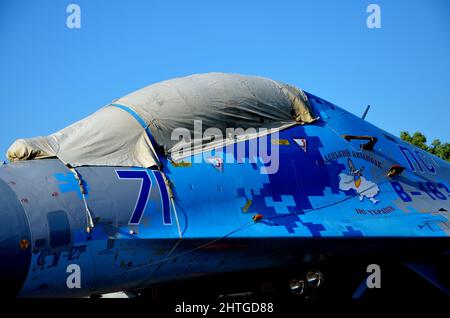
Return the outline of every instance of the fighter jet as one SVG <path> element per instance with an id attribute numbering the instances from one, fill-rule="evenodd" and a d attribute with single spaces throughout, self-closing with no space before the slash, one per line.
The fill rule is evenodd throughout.
<path id="1" fill-rule="evenodd" d="M 337 270 L 328 272 L 329 265 L 356 259 L 374 256 L 392 257 L 424 277 L 445 294 L 448 290 L 435 260 L 445 257 L 449 252 L 450 164 L 407 143 L 328 101 L 290 85 L 263 77 L 218 73 L 207 73 L 163 81 L 143 88 L 108 104 L 86 118 L 49 136 L 19 139 L 10 146 L 7 155 L 9 162 L 0 166 L 0 280 L 3 294 L 15 297 L 85 297 L 119 291 L 138 296 L 159 286 L 174 288 L 201 279 L 209 289 L 225 294 L 216 278 L 226 276 L 226 285 L 238 288 L 249 277 L 260 285 L 276 276 L 276 286 L 300 297 L 314 293 L 334 281 L 333 275 L 344 275 Z M 361 281 L 365 283 L 366 267 L 362 267 Z"/>

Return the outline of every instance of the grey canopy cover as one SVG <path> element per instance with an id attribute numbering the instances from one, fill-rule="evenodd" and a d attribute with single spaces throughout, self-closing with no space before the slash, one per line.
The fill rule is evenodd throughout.
<path id="1" fill-rule="evenodd" d="M 194 148 L 194 153 L 203 149 L 220 146 L 213 140 L 194 135 L 194 120 L 201 120 L 203 131 L 209 128 L 219 129 L 223 134 L 226 143 L 226 128 L 265 128 L 279 130 L 293 125 L 310 123 L 316 119 L 313 115 L 306 96 L 302 90 L 280 82 L 261 77 L 219 73 L 205 73 L 163 81 L 143 88 L 117 100 L 85 118 L 49 136 L 16 140 L 8 150 L 7 157 L 12 161 L 57 157 L 65 163 L 74 167 L 86 165 L 125 166 L 151 167 L 159 164 L 157 155 L 145 128 L 150 132 L 157 144 L 172 159 L 177 160 L 176 156 L 171 156 L 177 149 L 186 144 L 186 140 L 172 139 L 173 129 L 182 128 L 190 132 L 192 146 L 201 139 L 200 147 Z"/>

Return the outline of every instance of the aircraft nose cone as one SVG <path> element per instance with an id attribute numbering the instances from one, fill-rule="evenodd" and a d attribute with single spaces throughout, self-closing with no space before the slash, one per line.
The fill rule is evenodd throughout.
<path id="1" fill-rule="evenodd" d="M 30 231 L 24 210 L 13 191 L 4 181 L 0 179 L 0 295 L 5 296 L 16 297 L 22 287 L 28 273 L 31 257 L 31 250 Z"/>

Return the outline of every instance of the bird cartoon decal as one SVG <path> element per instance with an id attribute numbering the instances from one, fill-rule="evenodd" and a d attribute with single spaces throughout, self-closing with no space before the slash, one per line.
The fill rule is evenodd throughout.
<path id="1" fill-rule="evenodd" d="M 380 201 L 374 197 L 380 192 L 377 184 L 368 180 L 363 176 L 364 166 L 357 170 L 350 157 L 347 162 L 347 165 L 350 170 L 348 174 L 344 173 L 340 173 L 339 176 L 340 181 L 339 184 L 339 189 L 343 191 L 355 190 L 359 195 L 360 201 L 363 201 L 365 197 L 369 199 L 372 203 L 376 204 Z"/>
<path id="2" fill-rule="evenodd" d="M 353 177 L 353 181 L 357 189 L 358 188 L 359 188 L 361 184 L 361 182 L 362 172 L 364 171 L 364 167 L 363 165 L 360 169 L 356 169 L 351 159 L 349 157 L 347 164 L 350 170 L 350 175 L 354 176 Z"/>

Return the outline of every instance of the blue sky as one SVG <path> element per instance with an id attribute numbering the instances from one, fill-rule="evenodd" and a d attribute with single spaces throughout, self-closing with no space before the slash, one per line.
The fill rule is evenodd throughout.
<path id="1" fill-rule="evenodd" d="M 260 75 L 290 83 L 328 100 L 360 116 L 367 104 L 373 105 L 367 120 L 397 136 L 401 130 L 423 131 L 430 140 L 437 138 L 450 142 L 450 5 L 449 0 L 343 1 L 320 0 L 312 1 L 263 1 L 222 0 L 212 1 L 172 1 L 28 0 L 0 0 L 0 160 L 14 139 L 50 134 L 82 118 L 116 98 L 157 81 L 195 73 L 215 71 Z M 81 6 L 81 29 L 69 29 L 66 25 L 66 8 L 71 2 Z M 366 8 L 371 2 L 381 6 L 381 29 L 368 29 Z"/>

